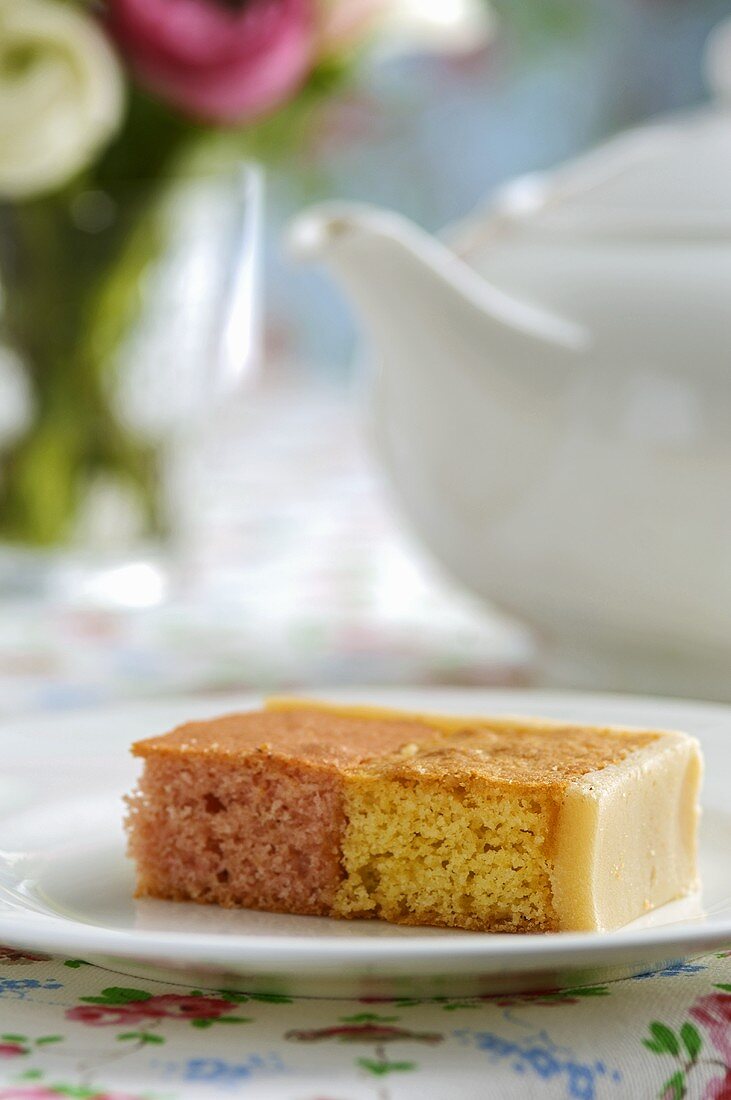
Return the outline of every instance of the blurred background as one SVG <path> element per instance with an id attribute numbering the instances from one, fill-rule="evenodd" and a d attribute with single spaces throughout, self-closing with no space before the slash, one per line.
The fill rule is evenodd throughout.
<path id="1" fill-rule="evenodd" d="M 186 0 L 176 30 L 178 45 L 194 32 L 207 46 L 172 56 L 154 9 L 173 19 L 163 3 L 0 0 L 0 713 L 173 692 L 293 689 L 332 684 L 528 684 L 546 682 L 539 636 L 464 587 L 434 559 L 402 516 L 369 450 L 363 425 L 364 377 L 359 328 L 344 298 L 323 271 L 294 263 L 283 244 L 286 226 L 301 207 L 332 198 L 366 201 L 404 213 L 431 233 L 462 219 L 513 177 L 555 167 L 627 127 L 708 102 L 703 57 L 708 34 L 731 10 L 728 0 L 382 0 L 322 0 L 314 31 L 309 4 L 281 1 L 259 18 L 256 1 Z M 247 45 L 225 82 L 218 49 L 234 30 Z M 54 35 L 52 58 L 42 44 Z"/>
<path id="2" fill-rule="evenodd" d="M 704 45 L 711 29 L 731 11 L 731 5 L 717 0 L 584 0 L 517 0 L 492 6 L 492 27 L 484 48 L 455 55 L 416 53 L 367 66 L 347 93 L 327 106 L 321 132 L 308 151 L 308 164 L 293 177 L 270 178 L 270 203 L 274 237 L 299 203 L 298 185 L 311 187 L 313 199 L 336 197 L 378 203 L 404 213 L 433 232 L 467 216 L 477 204 L 486 204 L 495 189 L 516 175 L 554 167 L 615 133 L 665 112 L 687 109 L 708 101 L 708 90 L 702 73 Z M 272 248 L 269 305 L 274 336 L 323 371 L 340 376 L 352 366 L 353 326 L 340 298 L 325 279 L 294 269 Z"/>

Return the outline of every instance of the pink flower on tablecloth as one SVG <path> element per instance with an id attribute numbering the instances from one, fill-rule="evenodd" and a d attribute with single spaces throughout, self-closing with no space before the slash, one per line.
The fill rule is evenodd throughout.
<path id="1" fill-rule="evenodd" d="M 698 999 L 690 1010 L 690 1016 L 704 1028 L 713 1045 L 726 1064 L 723 1076 L 718 1076 L 706 1085 L 703 1095 L 703 1100 L 731 1100 L 731 994 L 720 992 L 707 995 Z"/>
<path id="2" fill-rule="evenodd" d="M 170 994 L 153 996 L 141 1006 L 147 1016 L 167 1018 L 200 1019 L 216 1019 L 234 1010 L 236 1006 L 229 1001 L 219 998 Z"/>
<path id="3" fill-rule="evenodd" d="M 109 29 L 134 72 L 148 89 L 194 118 L 233 125 L 249 121 L 280 106 L 296 93 L 313 66 L 319 12 L 315 0 L 249 0 L 245 3 L 235 3 L 231 0 L 107 0 Z"/>
<path id="4" fill-rule="evenodd" d="M 731 994 L 719 992 L 707 995 L 698 999 L 690 1010 L 690 1015 L 695 1021 L 703 1026 L 716 1049 L 731 1068 Z"/>
<path id="5" fill-rule="evenodd" d="M 731 1067 L 727 1067 L 723 1078 L 717 1078 L 706 1085 L 703 1095 L 703 1100 L 731 1100 Z"/>
<path id="6" fill-rule="evenodd" d="M 65 1085 L 37 1085 L 0 1087 L 0 1100 L 56 1100 L 60 1097 L 67 1097 L 75 1095 L 81 1095 L 80 1091 Z M 140 1100 L 139 1097 L 124 1093 L 87 1090 L 83 1093 L 85 1100 Z"/>
<path id="7" fill-rule="evenodd" d="M 57 1100 L 59 1092 L 43 1086 L 11 1086 L 7 1088 L 0 1088 L 0 1100 Z M 97 1098 L 91 1098 L 91 1100 L 97 1100 Z"/>
<path id="8" fill-rule="evenodd" d="M 91 1026 L 107 1026 L 139 1023 L 150 1017 L 144 1012 L 145 1001 L 127 1004 L 109 1005 L 99 1005 L 91 1004 L 79 1005 L 65 1011 L 65 1017 L 69 1020 Z"/>
<path id="9" fill-rule="evenodd" d="M 16 1042 L 4 1042 L 0 1044 L 0 1058 L 13 1058 L 13 1057 L 25 1055 L 27 1052 L 26 1048 L 21 1044 Z"/>
<path id="10" fill-rule="evenodd" d="M 293 1030 L 286 1033 L 285 1039 L 300 1042 L 318 1042 L 331 1040 L 347 1043 L 384 1043 L 403 1040 L 417 1041 L 431 1045 L 440 1043 L 444 1038 L 440 1033 L 415 1031 L 379 1023 L 365 1023 L 361 1024 L 340 1025 L 310 1030 Z"/>
<path id="11" fill-rule="evenodd" d="M 141 1023 L 155 1019 L 199 1019 L 214 1020 L 234 1011 L 237 1005 L 221 998 L 192 995 L 163 994 L 122 1003 L 90 1003 L 76 1006 L 66 1011 L 66 1018 L 90 1026 L 109 1026 Z"/>
<path id="12" fill-rule="evenodd" d="M 51 956 L 41 953 L 34 953 L 20 950 L 0 944 L 0 965 L 4 965 L 25 964 L 50 960 Z"/>

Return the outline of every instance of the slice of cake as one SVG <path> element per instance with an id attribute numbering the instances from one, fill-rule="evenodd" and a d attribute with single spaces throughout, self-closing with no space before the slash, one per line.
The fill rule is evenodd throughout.
<path id="1" fill-rule="evenodd" d="M 613 929 L 695 888 L 700 754 L 696 740 L 681 733 L 583 726 L 518 718 L 457 718 L 273 699 L 264 710 L 187 724 L 166 735 L 137 743 L 132 751 L 145 761 L 138 789 L 129 799 L 129 851 L 137 866 L 137 895 L 286 912 L 506 932 Z"/>

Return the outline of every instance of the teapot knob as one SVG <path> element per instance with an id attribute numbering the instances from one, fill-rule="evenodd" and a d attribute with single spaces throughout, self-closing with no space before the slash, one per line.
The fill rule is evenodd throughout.
<path id="1" fill-rule="evenodd" d="M 712 94 L 722 100 L 731 101 L 731 19 L 726 19 L 717 25 L 711 32 L 706 45 L 704 57 L 704 71 L 707 85 Z"/>

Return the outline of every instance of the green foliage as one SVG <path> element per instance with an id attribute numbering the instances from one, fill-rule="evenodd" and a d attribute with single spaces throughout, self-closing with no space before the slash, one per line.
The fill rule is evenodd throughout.
<path id="1" fill-rule="evenodd" d="M 674 1031 L 666 1025 L 656 1021 L 650 1023 L 650 1031 L 652 1038 L 642 1040 L 644 1046 L 648 1049 L 655 1053 L 667 1053 L 676 1056 L 680 1055 L 680 1043 Z"/>
<path id="2" fill-rule="evenodd" d="M 664 1100 L 682 1100 L 686 1095 L 686 1086 L 684 1072 L 679 1070 L 670 1077 L 663 1085 L 660 1092 L 660 1097 Z"/>
<path id="3" fill-rule="evenodd" d="M 1 340 L 15 350 L 21 360 L 31 395 L 33 417 L 24 434 L 0 452 L 0 538 L 43 547 L 66 541 L 89 487 L 100 477 L 114 480 L 136 497 L 150 533 L 164 529 L 158 455 L 153 446 L 136 438 L 120 418 L 113 402 L 113 369 L 120 342 L 140 314 L 142 279 L 163 248 L 159 215 L 160 204 L 183 156 L 204 132 L 138 92 L 131 94 L 125 126 L 97 163 L 62 191 L 24 202 L 0 205 L 0 283 L 5 291 Z M 112 214 L 108 222 L 87 231 L 79 228 L 78 211 L 90 194 L 102 196 Z"/>
<path id="4" fill-rule="evenodd" d="M 702 1048 L 702 1038 L 696 1027 L 691 1022 L 685 1022 L 680 1029 L 680 1038 L 691 1060 L 695 1062 Z"/>

